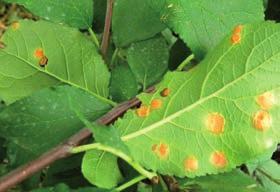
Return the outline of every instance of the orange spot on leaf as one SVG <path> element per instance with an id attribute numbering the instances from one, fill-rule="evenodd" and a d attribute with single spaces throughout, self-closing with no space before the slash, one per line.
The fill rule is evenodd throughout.
<path id="1" fill-rule="evenodd" d="M 241 34 L 243 27 L 242 25 L 239 25 L 235 27 L 233 31 L 233 33 L 231 37 L 231 41 L 233 45 L 234 44 L 240 43 L 241 39 Z"/>
<path id="2" fill-rule="evenodd" d="M 217 152 L 214 152 L 211 154 L 210 161 L 215 167 L 220 168 L 224 168 L 227 164 L 227 159 L 223 152 L 215 151 Z"/>
<path id="3" fill-rule="evenodd" d="M 147 117 L 150 113 L 150 108 L 146 106 L 142 106 L 136 110 L 137 115 L 140 117 Z"/>
<path id="4" fill-rule="evenodd" d="M 207 118 L 206 124 L 208 129 L 209 130 L 214 133 L 216 134 L 220 134 L 224 132 L 225 120 L 223 116 L 221 114 L 217 113 L 211 113 L 213 114 L 209 114 Z"/>
<path id="5" fill-rule="evenodd" d="M 17 22 L 13 22 L 11 25 L 12 28 L 15 32 L 18 28 L 19 30 L 20 25 L 19 22 L 15 21 Z"/>
<path id="6" fill-rule="evenodd" d="M 272 120 L 270 114 L 266 111 L 259 111 L 254 115 L 253 122 L 254 126 L 257 130 L 264 131 L 270 128 L 272 124 Z"/>
<path id="7" fill-rule="evenodd" d="M 154 109 L 159 109 L 162 105 L 162 101 L 159 99 L 155 99 L 153 100 L 152 100 L 151 104 L 151 108 Z"/>
<path id="8" fill-rule="evenodd" d="M 34 57 L 38 59 L 42 59 L 44 56 L 44 52 L 41 48 L 37 48 L 34 52 Z"/>
<path id="9" fill-rule="evenodd" d="M 196 171 L 198 168 L 198 160 L 193 156 L 189 156 L 191 157 L 186 158 L 184 162 L 184 166 L 186 171 Z"/>
<path id="10" fill-rule="evenodd" d="M 158 157 L 163 158 L 167 158 L 169 154 L 169 146 L 167 144 L 161 143 L 159 145 L 155 144 L 152 146 L 152 151 L 156 153 Z"/>
<path id="11" fill-rule="evenodd" d="M 161 96 L 164 97 L 166 97 L 170 95 L 170 89 L 168 88 L 164 88 L 161 92 Z"/>
<path id="12" fill-rule="evenodd" d="M 271 109 L 276 102 L 276 100 L 274 96 L 271 92 L 267 92 L 263 94 L 259 96 L 258 95 L 257 102 L 260 106 L 262 109 L 266 110 Z"/>

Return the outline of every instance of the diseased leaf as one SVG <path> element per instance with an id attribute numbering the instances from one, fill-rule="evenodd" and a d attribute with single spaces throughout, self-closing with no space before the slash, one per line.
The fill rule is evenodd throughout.
<path id="1" fill-rule="evenodd" d="M 256 173 L 255 173 L 257 177 L 260 181 L 261 183 L 264 187 L 266 192 L 273 192 L 280 191 L 280 165 L 276 162 L 272 160 L 268 160 L 268 161 L 262 163 L 257 169 Z"/>
<path id="2" fill-rule="evenodd" d="M 0 51 L 0 56 L 1 60 L 0 69 L 0 95 L 6 102 L 11 103 L 42 88 L 58 84 L 62 82 L 85 90 L 102 100 L 110 103 L 111 101 L 107 100 L 110 75 L 101 57 L 98 53 L 94 45 L 81 33 L 78 30 L 43 21 L 36 22 L 32 21 L 21 21 L 12 25 L 5 33 L 1 40 L 8 46 Z M 41 62 L 45 62 L 43 65 Z"/>
<path id="3" fill-rule="evenodd" d="M 241 26 L 237 34 L 240 42 L 231 43 L 232 36 L 227 37 L 196 67 L 187 73 L 181 72 L 170 72 L 160 84 L 156 86 L 156 92 L 152 94 L 143 93 L 139 97 L 143 105 L 138 109 L 128 112 L 123 119 L 118 120 L 114 126 L 118 128 L 121 133 L 123 141 L 127 144 L 134 159 L 148 169 L 164 174 L 193 177 L 213 173 L 218 173 L 228 171 L 264 153 L 275 145 L 280 139 L 280 111 L 278 102 L 280 95 L 280 67 L 279 63 L 280 55 L 280 25 L 270 22 L 263 22 L 258 24 Z"/>
<path id="4" fill-rule="evenodd" d="M 0 136 L 6 138 L 10 144 L 17 147 L 9 147 L 10 166 L 14 167 L 22 164 L 36 157 L 51 148 L 57 145 L 75 133 L 83 127 L 82 122 L 77 117 L 70 107 L 69 98 L 71 98 L 71 102 L 78 106 L 81 113 L 91 120 L 95 120 L 96 119 L 105 113 L 111 108 L 108 104 L 104 104 L 94 97 L 84 91 L 68 86 L 61 86 L 49 89 L 45 89 L 7 107 L 0 113 Z"/>
<path id="5" fill-rule="evenodd" d="M 128 50 L 127 57 L 128 63 L 138 82 L 143 85 L 143 89 L 147 88 L 153 84 L 161 79 L 167 70 L 168 68 L 169 50 L 166 42 L 164 38 L 160 36 L 151 39 L 131 44 Z"/>
<path id="6" fill-rule="evenodd" d="M 99 187 L 104 188 L 110 189 L 114 187 L 122 180 L 122 176 L 118 167 L 117 162 L 117 157 L 110 153 L 104 152 L 105 151 L 94 150 L 90 150 L 85 153 L 82 164 L 82 172 L 83 174 L 89 182 Z"/>
<path id="7" fill-rule="evenodd" d="M 116 0 L 114 5 L 114 9 L 112 21 L 113 39 L 115 43 L 118 47 L 122 47 L 127 46 L 131 43 L 141 40 L 147 39 L 152 37 L 164 29 L 165 25 L 160 21 L 159 13 L 152 9 L 148 3 L 149 0 Z"/>
<path id="8" fill-rule="evenodd" d="M 112 69 L 111 81 L 110 86 L 110 94 L 112 97 L 114 101 L 120 102 L 128 100 L 137 95 L 138 91 L 138 84 L 133 73 L 127 64 L 123 63 L 123 64 L 118 65 Z"/>
<path id="9" fill-rule="evenodd" d="M 181 189 L 191 189 L 197 192 L 216 192 L 220 191 L 229 192 L 265 192 L 265 191 L 262 187 L 258 185 L 254 179 L 245 174 L 238 170 L 235 170 L 231 172 L 218 175 L 214 175 L 199 177 L 195 179 L 184 179 L 180 181 L 179 181 Z"/>
<path id="10" fill-rule="evenodd" d="M 91 187 L 87 187 L 76 189 L 70 189 L 69 186 L 68 186 L 63 183 L 60 183 L 58 184 L 53 187 L 41 188 L 30 191 L 33 192 L 112 192 L 114 191 L 104 189 L 100 189 Z"/>
<path id="11" fill-rule="evenodd" d="M 262 0 L 249 1 L 245 0 L 236 0 L 232 1 L 224 0 L 167 0 L 164 1 L 160 0 L 150 0 L 150 5 L 157 11 L 161 10 L 161 21 L 165 23 L 177 33 L 178 33 L 185 42 L 199 58 L 203 57 L 208 51 L 213 49 L 224 37 L 224 36 L 230 32 L 235 25 L 264 21 L 264 9 Z"/>
<path id="12" fill-rule="evenodd" d="M 3 0 L 10 3 L 16 3 L 24 6 L 34 14 L 40 17 L 53 22 L 60 23 L 64 23 L 77 28 L 86 29 L 91 27 L 93 19 L 93 0 Z"/>

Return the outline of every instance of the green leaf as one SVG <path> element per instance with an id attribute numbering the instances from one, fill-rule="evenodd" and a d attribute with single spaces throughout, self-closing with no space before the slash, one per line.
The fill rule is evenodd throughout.
<path id="1" fill-rule="evenodd" d="M 82 122 L 77 118 L 75 113 L 71 109 L 68 97 L 81 109 L 81 113 L 91 120 L 94 120 L 110 110 L 110 106 L 101 102 L 96 98 L 81 90 L 67 86 L 61 86 L 50 89 L 45 89 L 34 94 L 5 108 L 0 114 L 0 136 L 6 138 L 13 147 L 9 147 L 10 162 L 13 167 L 20 165 L 36 157 L 51 148 L 55 146 L 81 129 L 83 126 Z"/>
<path id="2" fill-rule="evenodd" d="M 99 187 L 110 189 L 114 187 L 122 180 L 122 176 L 119 169 L 117 165 L 117 157 L 112 154 L 103 151 L 95 150 L 90 150 L 85 153 L 82 164 L 82 172 L 83 174 L 89 182 Z"/>
<path id="3" fill-rule="evenodd" d="M 256 175 L 259 180 L 264 187 L 266 192 L 273 192 L 280 191 L 280 165 L 276 162 L 272 160 L 267 160 L 269 161 L 264 162 L 257 168 Z"/>
<path id="4" fill-rule="evenodd" d="M 134 75 L 131 70 L 127 64 L 123 63 L 123 64 L 118 65 L 112 69 L 111 81 L 110 86 L 110 94 L 112 97 L 114 101 L 120 102 L 128 100 L 137 95 L 138 91 L 138 85 Z"/>
<path id="5" fill-rule="evenodd" d="M 30 191 L 33 192 L 110 192 L 110 190 L 94 188 L 92 187 L 87 187 L 76 189 L 70 189 L 66 184 L 62 183 L 58 184 L 52 187 L 42 188 L 37 189 Z"/>
<path id="6" fill-rule="evenodd" d="M 108 93 L 108 88 L 110 75 L 101 57 L 98 53 L 95 46 L 81 33 L 77 30 L 64 26 L 43 21 L 36 22 L 32 21 L 21 21 L 18 23 L 14 23 L 5 33 L 1 40 L 8 46 L 0 51 L 0 56 L 1 60 L 0 69 L 0 95 L 6 102 L 11 103 L 42 88 L 58 84 L 62 82 L 83 89 L 87 91 L 96 97 L 108 103 L 113 103 L 107 99 Z M 42 67 L 38 64 L 45 56 L 49 59 L 46 66 Z"/>
<path id="7" fill-rule="evenodd" d="M 93 19 L 93 0 L 4 0 L 7 2 L 12 3 L 16 3 L 22 5 L 34 14 L 40 17 L 53 22 L 60 23 L 64 23 L 77 28 L 86 29 L 91 27 Z"/>
<path id="8" fill-rule="evenodd" d="M 193 177 L 213 173 L 218 173 L 228 171 L 264 153 L 275 145 L 280 139 L 280 118 L 280 112 L 278 100 L 280 96 L 280 67 L 279 63 L 280 55 L 280 25 L 270 22 L 264 22 L 257 24 L 243 26 L 240 36 L 242 41 L 236 44 L 231 44 L 229 35 L 198 65 L 187 73 L 181 72 L 171 72 L 167 74 L 162 82 L 156 86 L 156 92 L 152 94 L 143 93 L 138 97 L 142 102 L 142 108 L 129 111 L 124 117 L 116 122 L 114 126 L 121 132 L 122 139 L 129 147 L 132 157 L 144 167 L 163 174 Z M 261 108 L 272 107 L 266 110 Z"/>
<path id="9" fill-rule="evenodd" d="M 168 67 L 169 51 L 167 44 L 164 38 L 160 36 L 151 39 L 131 44 L 128 50 L 127 57 L 128 63 L 138 82 L 142 84 L 144 89 L 148 87 L 156 82 L 160 80 L 167 70 Z"/>
<path id="10" fill-rule="evenodd" d="M 157 34 L 165 28 L 165 26 L 160 20 L 160 15 L 151 8 L 148 3 L 149 0 L 116 0 L 114 5 L 114 9 L 112 21 L 113 39 L 115 43 L 118 47 L 123 47 L 128 45 L 133 42 L 150 38 Z"/>
<path id="11" fill-rule="evenodd" d="M 216 192 L 220 191 L 229 192 L 264 192 L 264 190 L 259 186 L 258 185 L 255 180 L 242 172 L 238 170 L 234 170 L 233 172 L 216 175 L 205 176 L 194 179 L 184 179 L 180 181 L 179 182 L 181 188 L 186 190 L 187 189 L 193 190 L 197 192 Z"/>
<path id="12" fill-rule="evenodd" d="M 150 4 L 156 11 L 161 10 L 161 20 L 176 32 L 188 45 L 196 55 L 199 58 L 203 57 L 208 51 L 213 49 L 224 37 L 227 34 L 231 31 L 233 27 L 239 24 L 243 24 L 256 22 L 264 20 L 264 9 L 262 0 L 249 1 L 245 0 L 235 0 L 230 2 L 227 0 L 211 0 L 213 1 L 205 0 L 168 0 L 164 1 L 158 0 L 151 0 Z"/>

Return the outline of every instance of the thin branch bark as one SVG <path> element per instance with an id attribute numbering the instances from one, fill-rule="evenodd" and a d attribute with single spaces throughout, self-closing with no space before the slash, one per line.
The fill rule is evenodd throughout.
<path id="1" fill-rule="evenodd" d="M 91 130 L 85 128 L 80 131 L 68 139 L 63 143 L 54 148 L 42 155 L 38 158 L 18 168 L 4 176 L 0 178 L 0 192 L 4 192 L 20 183 L 37 172 L 47 167 L 56 161 L 70 156 L 72 155 L 70 151 L 73 147 L 77 146 L 92 135 Z M 119 117 L 123 115 L 128 109 L 135 107 L 141 104 L 140 100 L 134 98 L 119 105 L 97 120 L 98 124 L 107 125 L 115 121 Z M 151 92 L 155 89 L 152 87 L 145 92 Z"/>
<path id="2" fill-rule="evenodd" d="M 109 45 L 110 37 L 110 32 L 112 19 L 113 9 L 114 0 L 107 0 L 107 6 L 105 22 L 104 30 L 103 35 L 101 46 L 101 53 L 104 59 L 106 56 Z"/>

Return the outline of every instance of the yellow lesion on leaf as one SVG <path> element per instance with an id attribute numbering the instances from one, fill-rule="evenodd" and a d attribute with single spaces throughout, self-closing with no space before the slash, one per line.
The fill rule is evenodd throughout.
<path id="1" fill-rule="evenodd" d="M 198 166 L 198 161 L 196 157 L 194 156 L 191 156 L 187 157 L 184 161 L 184 167 L 186 171 L 191 172 L 195 171 L 197 170 L 199 165 Z"/>
<path id="2" fill-rule="evenodd" d="M 150 107 L 143 105 L 141 105 L 140 108 L 139 107 L 136 111 L 136 114 L 140 117 L 145 117 L 149 116 L 150 112 Z"/>
<path id="3" fill-rule="evenodd" d="M 240 43 L 241 39 L 241 34 L 243 27 L 243 25 L 239 25 L 235 27 L 232 34 L 231 38 L 231 42 L 232 44 L 236 44 Z"/>
<path id="4" fill-rule="evenodd" d="M 210 163 L 216 167 L 217 168 L 222 168 L 226 167 L 226 166 L 228 163 L 228 161 L 224 153 L 220 151 L 216 151 L 212 153 L 210 157 Z"/>
<path id="5" fill-rule="evenodd" d="M 153 144 L 152 146 L 152 150 L 159 158 L 164 159 L 168 157 L 169 155 L 169 147 L 168 145 L 164 143 L 159 143 L 161 144 Z"/>
<path id="6" fill-rule="evenodd" d="M 262 109 L 264 110 L 268 110 L 272 108 L 276 103 L 276 99 L 273 93 L 269 92 L 266 92 L 261 95 L 257 97 L 257 102 Z"/>
<path id="7" fill-rule="evenodd" d="M 269 129 L 272 125 L 272 119 L 269 113 L 269 112 L 261 110 L 254 114 L 253 120 L 253 124 L 256 129 L 260 131 L 265 131 Z"/>
<path id="8" fill-rule="evenodd" d="M 225 119 L 222 114 L 216 113 L 213 113 L 209 114 L 206 121 L 206 125 L 208 130 L 215 134 L 220 134 L 224 132 L 225 123 Z"/>
<path id="9" fill-rule="evenodd" d="M 11 26 L 14 31 L 18 30 L 20 26 L 20 23 L 16 21 L 12 23 Z"/>
<path id="10" fill-rule="evenodd" d="M 159 99 L 153 99 L 151 102 L 151 109 L 157 109 L 161 108 L 162 104 L 162 101 Z"/>
<path id="11" fill-rule="evenodd" d="M 34 57 L 37 59 L 42 59 L 44 56 L 44 52 L 42 48 L 37 48 L 34 52 Z"/>
<path id="12" fill-rule="evenodd" d="M 169 88 L 165 88 L 160 92 L 162 93 L 160 93 L 162 97 L 166 97 L 170 95 L 171 90 Z"/>

